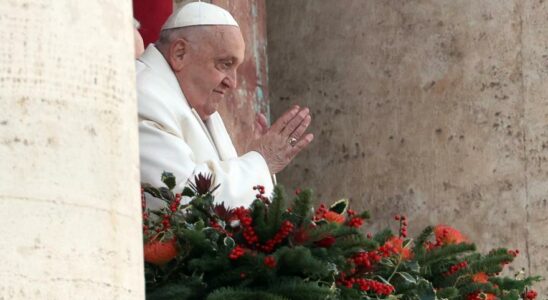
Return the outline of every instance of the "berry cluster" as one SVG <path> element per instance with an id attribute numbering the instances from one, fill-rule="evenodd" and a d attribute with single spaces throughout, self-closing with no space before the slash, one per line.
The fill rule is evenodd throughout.
<path id="1" fill-rule="evenodd" d="M 358 228 L 362 226 L 364 222 L 362 218 L 358 217 L 354 217 L 348 222 L 348 226 Z"/>
<path id="2" fill-rule="evenodd" d="M 236 260 L 245 254 L 245 249 L 238 245 L 236 247 L 232 249 L 231 253 L 229 254 L 229 258 L 232 260 Z"/>
<path id="3" fill-rule="evenodd" d="M 167 231 L 170 227 L 171 229 L 171 215 L 169 214 L 164 214 L 163 217 L 161 224 L 162 224 L 162 228 L 158 230 L 160 231 Z"/>
<path id="4" fill-rule="evenodd" d="M 524 299 L 527 300 L 532 300 L 537 299 L 535 298 L 539 295 L 538 294 L 537 292 L 533 290 L 528 290 L 530 291 L 525 292 L 523 296 Z"/>
<path id="5" fill-rule="evenodd" d="M 431 250 L 442 246 L 444 241 L 447 237 L 449 233 L 449 231 L 447 228 L 443 228 L 445 229 L 442 229 L 441 234 L 436 236 L 436 240 L 435 243 L 428 241 L 425 243 L 425 247 L 427 250 Z"/>
<path id="6" fill-rule="evenodd" d="M 383 256 L 381 256 L 377 251 L 373 251 L 371 252 L 363 252 L 357 253 L 353 258 L 352 256 L 352 261 L 356 267 L 363 268 L 366 270 L 370 270 L 373 265 L 373 264 L 377 263 L 381 260 Z"/>
<path id="7" fill-rule="evenodd" d="M 234 213 L 240 221 L 241 226 L 243 229 L 243 235 L 245 239 L 249 245 L 258 245 L 259 240 L 257 235 L 255 231 L 252 226 L 252 219 L 249 215 L 249 210 L 248 210 L 243 207 L 240 207 L 235 209 Z"/>
<path id="8" fill-rule="evenodd" d="M 494 294 L 481 292 L 476 292 L 469 294 L 466 299 L 467 300 L 496 300 L 497 298 Z"/>
<path id="9" fill-rule="evenodd" d="M 347 288 L 351 288 L 356 284 L 360 290 L 366 292 L 371 292 L 377 295 L 387 296 L 394 292 L 395 289 L 392 285 L 386 284 L 373 280 L 362 278 L 345 278 L 343 273 L 341 273 L 341 278 L 337 279 L 337 284 L 342 286 L 346 286 Z"/>
<path id="10" fill-rule="evenodd" d="M 274 257 L 272 256 L 268 256 L 264 258 L 264 264 L 268 267 L 272 269 L 276 267 L 276 261 Z"/>
<path id="11" fill-rule="evenodd" d="M 465 261 L 460 262 L 460 263 L 450 266 L 447 272 L 443 273 L 444 276 L 448 276 L 452 275 L 462 269 L 464 269 L 468 267 L 468 263 Z"/>
<path id="12" fill-rule="evenodd" d="M 316 222 L 323 219 L 326 212 L 327 214 L 328 210 L 324 204 L 320 204 L 320 205 L 317 209 L 314 216 L 313 221 Z"/>
<path id="13" fill-rule="evenodd" d="M 170 208 L 169 206 L 171 212 L 173 213 L 177 211 L 179 207 L 181 200 L 181 194 L 177 194 L 176 193 L 175 198 L 170 204 Z"/>
<path id="14" fill-rule="evenodd" d="M 148 223 L 149 215 L 148 211 L 146 209 L 146 201 L 145 197 L 144 188 L 141 188 L 142 215 L 143 221 L 143 233 L 146 235 L 148 232 L 149 228 L 147 224 Z"/>
<path id="15" fill-rule="evenodd" d="M 285 220 L 282 224 L 279 231 L 278 231 L 272 239 L 268 240 L 265 244 L 260 247 L 263 252 L 269 253 L 273 251 L 275 246 L 280 243 L 293 231 L 294 227 L 293 223 L 289 222 L 291 221 Z"/>
<path id="16" fill-rule="evenodd" d="M 265 195 L 265 187 L 261 185 L 258 185 L 253 187 L 253 190 L 257 190 L 258 192 L 258 194 L 256 194 L 256 199 L 260 200 L 264 203 L 266 204 L 270 204 L 270 200 Z"/>
<path id="17" fill-rule="evenodd" d="M 393 243 L 387 241 L 386 243 L 378 248 L 377 251 L 382 257 L 388 257 L 394 254 L 399 254 L 399 251 L 398 251 Z"/>
<path id="18" fill-rule="evenodd" d="M 400 237 L 406 238 L 408 234 L 407 229 L 408 225 L 406 217 L 402 215 L 396 215 L 394 218 L 395 220 L 400 222 Z"/>
<path id="19" fill-rule="evenodd" d="M 508 250 L 508 254 L 514 257 L 517 257 L 519 254 L 520 253 L 518 249 L 514 250 Z M 501 264 L 504 268 L 504 266 L 509 264 L 512 262 L 509 260 L 505 261 L 504 260 Z"/>

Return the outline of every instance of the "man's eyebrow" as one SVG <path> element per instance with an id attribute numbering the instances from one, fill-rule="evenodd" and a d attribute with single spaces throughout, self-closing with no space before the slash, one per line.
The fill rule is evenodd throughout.
<path id="1" fill-rule="evenodd" d="M 234 62 L 232 61 L 237 61 L 237 58 L 234 56 L 224 56 L 226 57 L 221 57 L 217 59 L 220 61 L 225 62 L 229 61 Z"/>

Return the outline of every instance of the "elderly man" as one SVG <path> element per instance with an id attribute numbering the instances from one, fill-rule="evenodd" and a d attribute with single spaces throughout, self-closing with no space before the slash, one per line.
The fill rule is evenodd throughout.
<path id="1" fill-rule="evenodd" d="M 178 191 L 182 190 L 187 181 L 199 173 L 213 173 L 216 184 L 221 184 L 215 197 L 230 207 L 250 204 L 256 196 L 252 186 L 264 185 L 268 194 L 272 189 L 271 175 L 280 171 L 303 149 L 313 140 L 313 134 L 304 134 L 311 121 L 308 109 L 296 106 L 285 113 L 268 129 L 264 116 L 258 119 L 259 129 L 251 144 L 249 152 L 238 157 L 234 147 L 217 110 L 225 96 L 236 88 L 238 67 L 244 60 L 245 43 L 237 23 L 227 11 L 217 6 L 201 2 L 195 2 L 186 5 L 171 15 L 164 25 L 157 44 L 149 46 L 139 60 L 137 70 L 137 82 L 139 106 L 139 124 L 141 163 L 141 181 L 159 186 L 162 171 L 173 172 L 179 182 Z"/>

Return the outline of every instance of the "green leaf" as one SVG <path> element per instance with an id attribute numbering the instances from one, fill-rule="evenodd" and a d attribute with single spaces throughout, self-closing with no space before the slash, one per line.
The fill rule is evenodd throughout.
<path id="1" fill-rule="evenodd" d="M 224 238 L 223 242 L 225 246 L 231 249 L 235 247 L 235 242 L 232 238 L 227 236 L 227 237 Z"/>
<path id="2" fill-rule="evenodd" d="M 410 283 L 415 284 L 417 283 L 416 279 L 413 276 L 406 272 L 398 272 L 397 274 L 399 275 L 405 280 Z"/>
<path id="3" fill-rule="evenodd" d="M 339 214 L 345 214 L 349 205 L 349 200 L 347 199 L 341 199 L 337 201 L 330 206 L 329 210 Z"/>
<path id="4" fill-rule="evenodd" d="M 407 261 L 409 262 L 405 262 L 404 265 L 408 270 L 414 273 L 420 273 L 420 266 L 417 261 Z"/>
<path id="5" fill-rule="evenodd" d="M 143 185 L 144 189 L 145 192 L 148 193 L 157 198 L 161 198 L 161 194 L 159 190 L 158 189 L 148 185 Z"/>
<path id="6" fill-rule="evenodd" d="M 194 197 L 195 196 L 195 192 L 189 187 L 185 187 L 182 192 L 182 196 Z"/>
<path id="7" fill-rule="evenodd" d="M 176 178 L 172 173 L 163 171 L 165 172 L 162 173 L 161 180 L 166 186 L 167 186 L 169 190 L 172 190 L 176 185 Z"/>
<path id="8" fill-rule="evenodd" d="M 418 283 L 417 294 L 420 300 L 436 300 L 436 294 L 433 287 L 431 283 L 423 279 L 420 279 Z"/>

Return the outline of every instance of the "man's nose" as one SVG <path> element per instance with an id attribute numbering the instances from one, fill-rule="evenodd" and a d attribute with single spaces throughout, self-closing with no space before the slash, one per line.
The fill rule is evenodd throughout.
<path id="1" fill-rule="evenodd" d="M 236 72 L 232 72 L 225 77 L 222 82 L 228 89 L 235 89 L 237 86 L 237 74 Z"/>

